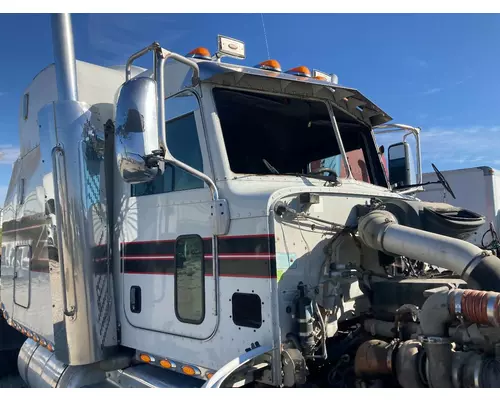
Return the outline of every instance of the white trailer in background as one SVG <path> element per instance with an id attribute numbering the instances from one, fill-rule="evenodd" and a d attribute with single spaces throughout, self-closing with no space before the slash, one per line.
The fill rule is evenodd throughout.
<path id="1" fill-rule="evenodd" d="M 462 208 L 473 211 L 484 216 L 487 223 L 479 227 L 477 231 L 469 237 L 468 241 L 479 246 L 488 245 L 492 240 L 490 229 L 492 223 L 497 233 L 499 229 L 500 193 L 499 195 L 500 175 L 498 170 L 488 166 L 480 166 L 471 168 L 441 171 L 451 187 L 455 195 L 456 200 L 445 190 L 443 186 L 438 184 L 425 186 L 425 190 L 416 196 L 423 201 L 441 202 L 453 205 Z M 436 181 L 437 177 L 435 172 L 423 173 L 423 182 Z"/>

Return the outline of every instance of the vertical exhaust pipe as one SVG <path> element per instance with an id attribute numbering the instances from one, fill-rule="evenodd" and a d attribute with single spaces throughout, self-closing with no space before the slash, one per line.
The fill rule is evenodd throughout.
<path id="1" fill-rule="evenodd" d="M 76 64 L 70 14 L 52 14 L 51 22 L 58 101 L 50 103 L 38 112 L 41 152 L 52 161 L 46 164 L 48 173 L 52 173 L 53 178 L 57 236 L 54 252 L 58 256 L 50 261 L 54 266 L 50 271 L 50 286 L 53 305 L 52 315 L 55 355 L 58 361 L 68 366 L 81 366 L 105 360 L 117 350 L 117 330 L 111 261 L 109 249 L 108 200 L 101 190 L 109 176 L 104 171 L 104 160 L 98 156 L 99 150 L 94 146 L 91 126 L 93 105 L 82 102 L 78 94 Z"/>
<path id="2" fill-rule="evenodd" d="M 51 19 L 54 57 L 56 73 L 58 96 L 58 101 L 78 101 L 78 96 L 75 58 L 73 34 L 70 14 L 52 14 Z"/>

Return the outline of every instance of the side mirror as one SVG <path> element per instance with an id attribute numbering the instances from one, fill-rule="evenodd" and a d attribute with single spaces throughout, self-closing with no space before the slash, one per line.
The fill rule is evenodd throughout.
<path id="1" fill-rule="evenodd" d="M 388 160 L 389 178 L 391 186 L 395 186 L 398 187 L 410 185 L 412 184 L 412 161 L 410 147 L 407 142 L 401 142 L 396 144 L 391 145 L 388 150 Z"/>
<path id="2" fill-rule="evenodd" d="M 142 77 L 129 80 L 122 85 L 119 91 L 116 108 L 115 135 L 115 156 L 121 176 L 126 183 L 136 184 L 150 181 L 160 172 L 154 157 L 159 148 L 158 136 L 157 95 L 156 83 L 152 78 Z"/>

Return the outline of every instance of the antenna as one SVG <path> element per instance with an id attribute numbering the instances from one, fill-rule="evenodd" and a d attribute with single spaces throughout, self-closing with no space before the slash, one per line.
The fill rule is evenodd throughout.
<path id="1" fill-rule="evenodd" d="M 266 47 L 268 59 L 270 59 L 270 55 L 268 43 L 267 38 L 265 27 L 263 14 L 261 13 L 262 26 L 263 26 L 264 35 Z"/>

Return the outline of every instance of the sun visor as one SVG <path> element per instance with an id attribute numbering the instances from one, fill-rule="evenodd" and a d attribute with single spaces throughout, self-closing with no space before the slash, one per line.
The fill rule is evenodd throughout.
<path id="1" fill-rule="evenodd" d="M 200 79 L 204 82 L 208 82 L 224 86 L 229 86 L 252 90 L 263 90 L 273 93 L 278 93 L 286 95 L 297 95 L 307 97 L 312 97 L 332 101 L 335 105 L 355 118 L 372 127 L 389 122 L 392 118 L 358 91 L 358 90 L 341 86 L 330 81 L 317 79 L 313 77 L 289 74 L 274 70 L 200 61 L 199 63 L 200 69 Z"/>

